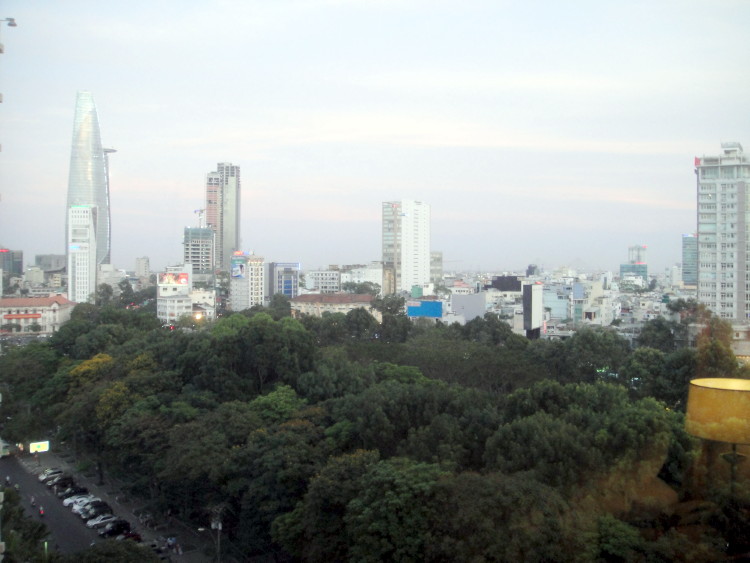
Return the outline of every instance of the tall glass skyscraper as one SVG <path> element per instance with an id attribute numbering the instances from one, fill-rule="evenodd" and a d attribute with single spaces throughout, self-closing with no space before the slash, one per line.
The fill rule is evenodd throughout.
<path id="1" fill-rule="evenodd" d="M 216 171 L 207 174 L 206 181 L 206 220 L 208 225 L 215 233 L 215 264 L 217 268 L 227 272 L 230 268 L 233 252 L 240 250 L 240 210 L 241 198 L 240 167 L 229 163 L 218 163 Z"/>
<path id="2" fill-rule="evenodd" d="M 76 302 L 87 301 L 96 290 L 95 276 L 98 264 L 110 264 L 111 235 L 107 154 L 114 151 L 102 147 L 98 118 L 92 93 L 80 90 L 77 95 L 71 153 L 66 214 L 66 248 L 69 284 L 69 299 Z"/>
<path id="3" fill-rule="evenodd" d="M 102 146 L 98 118 L 93 96 L 90 92 L 79 91 L 77 95 L 69 175 L 67 206 L 84 205 L 96 207 L 97 264 L 110 264 L 111 237 L 108 174 L 105 152 Z"/>

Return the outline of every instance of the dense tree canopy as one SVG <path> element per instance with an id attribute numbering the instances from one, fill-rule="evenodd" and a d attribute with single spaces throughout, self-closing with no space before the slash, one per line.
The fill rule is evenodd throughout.
<path id="1" fill-rule="evenodd" d="M 191 330 L 163 329 L 143 307 L 128 307 L 140 297 L 119 287 L 126 298 L 118 302 L 101 290 L 102 306 L 78 305 L 70 321 L 46 343 L 8 349 L 0 358 L 0 383 L 3 387 L 4 438 L 14 442 L 49 433 L 128 482 L 133 491 L 145 491 L 156 507 L 203 527 L 214 512 L 221 511 L 227 543 L 239 552 L 308 561 L 380 560 L 563 561 L 628 560 L 650 554 L 677 553 L 678 538 L 655 519 L 647 524 L 663 530 L 658 543 L 639 533 L 627 516 L 590 503 L 582 514 L 579 502 L 593 483 L 612 480 L 612 472 L 629 471 L 644 457 L 667 451 L 660 476 L 676 489 L 685 478 L 693 444 L 681 428 L 688 383 L 694 376 L 745 375 L 727 345 L 726 325 L 710 318 L 696 348 L 681 347 L 683 323 L 648 322 L 634 350 L 612 330 L 583 329 L 567 340 L 525 340 L 492 314 L 461 325 L 413 324 L 403 312 L 404 299 L 390 296 L 373 301 L 382 321 L 363 309 L 315 318 L 291 319 L 288 300 L 277 298 L 269 308 L 255 308 Z M 705 314 L 686 305 L 680 310 L 693 319 Z"/>

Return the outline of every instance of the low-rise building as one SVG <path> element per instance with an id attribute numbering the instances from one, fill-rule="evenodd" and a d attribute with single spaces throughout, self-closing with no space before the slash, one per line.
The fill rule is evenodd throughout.
<path id="1" fill-rule="evenodd" d="M 314 270 L 305 272 L 306 289 L 316 291 L 322 294 L 333 294 L 341 292 L 341 272 L 338 270 L 331 269 L 327 270 Z"/>
<path id="2" fill-rule="evenodd" d="M 55 295 L 44 297 L 16 297 L 0 299 L 0 333 L 31 333 L 50 334 L 56 332 L 62 324 L 69 320 L 75 304 L 61 295 Z"/>
<path id="3" fill-rule="evenodd" d="M 309 315 L 318 317 L 322 317 L 323 313 L 341 313 L 345 314 L 357 308 L 364 308 L 369 312 L 380 322 L 382 317 L 379 311 L 371 309 L 371 304 L 374 298 L 371 294 L 358 294 L 341 293 L 337 294 L 306 294 L 295 297 L 290 300 L 293 317 L 298 317 L 302 315 Z"/>
<path id="4" fill-rule="evenodd" d="M 190 294 L 192 290 L 192 273 L 193 269 L 191 264 L 186 264 L 166 268 L 166 272 L 159 274 L 157 289 L 157 316 L 163 323 L 173 323 L 185 316 L 191 316 L 193 312 L 193 304 Z"/>

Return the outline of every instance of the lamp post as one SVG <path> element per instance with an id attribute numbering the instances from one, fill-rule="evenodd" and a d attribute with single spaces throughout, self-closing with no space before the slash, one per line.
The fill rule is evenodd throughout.
<path id="1" fill-rule="evenodd" d="M 4 500 L 4 492 L 0 492 L 0 561 L 4 560 L 5 544 L 2 540 L 2 524 L 1 511 Z"/>
<path id="2" fill-rule="evenodd" d="M 211 528 L 216 530 L 217 538 L 216 544 L 217 546 L 217 562 L 221 563 L 221 534 L 222 528 L 221 513 L 217 512 L 212 516 L 211 523 Z"/>
<path id="3" fill-rule="evenodd" d="M 216 558 L 217 562 L 221 563 L 221 539 L 222 523 L 220 518 L 220 514 L 213 514 L 211 521 L 211 529 L 216 531 L 216 540 L 209 531 L 209 536 L 215 544 L 216 552 Z M 196 530 L 199 532 L 204 532 L 208 531 L 205 527 L 200 527 Z"/>

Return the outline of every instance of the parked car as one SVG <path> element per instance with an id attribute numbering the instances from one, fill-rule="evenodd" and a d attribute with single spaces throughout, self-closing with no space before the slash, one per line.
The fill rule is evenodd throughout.
<path id="1" fill-rule="evenodd" d="M 91 519 L 86 523 L 87 527 L 92 528 L 99 528 L 103 527 L 107 524 L 118 519 L 118 517 L 112 514 L 103 514 Z"/>
<path id="2" fill-rule="evenodd" d="M 63 470 L 59 468 L 47 468 L 40 474 L 39 474 L 38 478 L 40 482 L 44 482 L 49 479 L 57 476 L 62 474 Z"/>
<path id="3" fill-rule="evenodd" d="M 72 506 L 76 502 L 83 500 L 81 499 L 91 500 L 95 498 L 94 494 L 88 493 L 84 493 L 80 494 L 74 495 L 63 500 L 63 506 Z"/>
<path id="4" fill-rule="evenodd" d="M 48 479 L 45 484 L 49 487 L 54 487 L 56 486 L 65 488 L 76 483 L 73 477 L 64 473 L 58 475 Z"/>
<path id="5" fill-rule="evenodd" d="M 70 497 L 83 494 L 87 494 L 89 492 L 86 487 L 76 486 L 71 486 L 66 489 L 57 493 L 58 498 L 62 499 L 66 499 Z"/>
<path id="6" fill-rule="evenodd" d="M 91 505 L 95 501 L 102 500 L 98 497 L 94 497 L 89 499 L 83 499 L 79 501 L 72 503 L 71 509 L 74 514 L 79 515 Z"/>
<path id="7" fill-rule="evenodd" d="M 102 528 L 98 530 L 98 534 L 103 537 L 114 537 L 125 533 L 130 531 L 130 523 L 123 519 L 118 519 L 108 524 Z"/>
<path id="8" fill-rule="evenodd" d="M 133 531 L 129 531 L 119 535 L 114 539 L 119 540 L 131 540 L 141 544 L 142 540 L 141 535 Z"/>
<path id="9" fill-rule="evenodd" d="M 98 516 L 104 514 L 112 513 L 111 507 L 105 502 L 95 502 L 90 504 L 81 511 L 80 515 L 82 519 L 87 520 Z"/>

